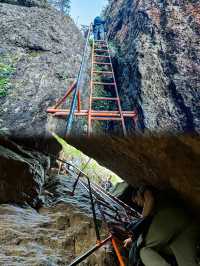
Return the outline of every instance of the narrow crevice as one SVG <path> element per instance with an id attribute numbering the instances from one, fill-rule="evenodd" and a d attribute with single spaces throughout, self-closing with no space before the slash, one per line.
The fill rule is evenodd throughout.
<path id="1" fill-rule="evenodd" d="M 119 91 L 122 101 L 122 108 L 130 110 L 137 110 L 138 116 L 137 124 L 135 126 L 131 131 L 140 131 L 144 132 L 145 127 L 144 120 L 144 116 L 141 104 L 141 80 L 142 78 L 138 66 L 138 57 L 140 56 L 138 53 L 137 44 L 138 38 L 141 33 L 149 34 L 153 40 L 155 38 L 153 33 L 151 25 L 150 20 L 148 16 L 145 12 L 141 10 L 136 12 L 132 8 L 132 15 L 129 14 L 129 20 L 131 16 L 131 19 L 131 29 L 129 29 L 130 34 L 125 41 L 128 45 L 117 45 L 117 54 L 113 61 L 114 63 L 114 68 L 116 75 L 116 80 L 118 85 Z M 117 32 L 121 29 L 116 28 L 111 31 L 113 36 L 113 32 Z M 131 129 L 131 123 L 127 122 L 127 127 Z M 119 13 L 123 16 L 122 12 Z"/>

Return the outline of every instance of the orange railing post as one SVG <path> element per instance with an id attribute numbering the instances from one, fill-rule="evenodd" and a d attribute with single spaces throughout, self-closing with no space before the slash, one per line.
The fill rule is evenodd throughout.
<path id="1" fill-rule="evenodd" d="M 120 266 L 126 266 L 125 262 L 124 261 L 118 246 L 116 240 L 115 241 L 114 237 L 112 237 L 112 244 L 118 259 L 118 260 L 120 264 Z"/>
<path id="2" fill-rule="evenodd" d="M 67 90 L 67 91 L 63 97 L 57 101 L 54 107 L 56 110 L 65 100 L 72 92 L 75 88 L 76 84 L 76 81 L 72 81 L 74 82 L 71 84 Z"/>
<path id="3" fill-rule="evenodd" d="M 78 112 L 82 111 L 81 110 L 81 95 L 79 90 L 78 92 Z"/>

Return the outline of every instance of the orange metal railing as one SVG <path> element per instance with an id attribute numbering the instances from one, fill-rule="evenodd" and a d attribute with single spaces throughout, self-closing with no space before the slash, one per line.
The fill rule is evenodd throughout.
<path id="1" fill-rule="evenodd" d="M 77 82 L 75 81 L 70 85 L 65 94 L 62 98 L 58 100 L 54 106 L 47 109 L 47 112 L 54 116 L 59 117 L 65 119 L 71 114 L 71 109 L 66 109 L 65 104 L 66 100 L 73 95 L 72 99 L 70 100 L 74 107 L 74 103 L 72 103 L 74 97 L 74 93 L 77 91 L 77 105 L 73 112 L 73 116 L 87 117 L 88 122 L 87 131 L 89 137 L 93 132 L 93 121 L 97 120 L 100 121 L 115 121 L 121 124 L 123 133 L 123 135 L 127 135 L 127 131 L 125 122 L 125 118 L 132 119 L 133 123 L 136 124 L 137 115 L 137 111 L 126 111 L 122 110 L 121 101 L 119 95 L 116 81 L 113 67 L 107 40 L 101 41 L 93 41 L 92 48 L 91 71 L 89 95 L 88 109 L 82 109 L 81 93 L 80 90 L 77 90 Z M 100 102 L 107 106 L 105 103 L 112 102 L 112 106 L 114 110 L 103 110 L 97 106 L 94 110 L 93 105 L 96 102 Z M 99 86 L 101 86 L 101 91 L 103 88 L 104 93 L 103 97 L 95 97 L 95 92 L 98 91 Z M 105 96 L 107 92 L 109 95 Z M 105 82 L 105 76 L 107 79 Z"/>

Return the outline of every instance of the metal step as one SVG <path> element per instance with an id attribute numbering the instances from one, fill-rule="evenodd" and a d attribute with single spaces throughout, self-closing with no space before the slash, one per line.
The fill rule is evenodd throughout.
<path id="1" fill-rule="evenodd" d="M 93 42 L 93 51 L 92 62 L 91 83 L 91 87 L 90 104 L 88 112 L 88 135 L 89 137 L 92 132 L 92 120 L 103 120 L 112 121 L 110 120 L 117 121 L 121 121 L 124 135 L 126 135 L 126 130 L 123 113 L 122 110 L 120 100 L 118 93 L 117 86 L 115 79 L 115 76 L 111 60 L 110 54 L 110 50 L 108 45 L 107 42 Z M 112 112 L 104 111 L 104 112 L 92 110 L 92 105 L 93 101 L 99 101 L 97 100 L 106 101 L 116 101 L 115 105 L 116 104 L 118 111 Z M 93 97 L 93 89 L 95 89 L 95 85 L 109 86 L 113 86 L 113 90 L 115 91 L 115 97 Z M 98 81 L 96 81 L 95 76 L 96 78 L 95 74 L 101 74 L 104 78 L 104 75 L 111 75 L 113 76 L 108 76 L 110 81 L 105 82 L 102 78 L 102 82 Z M 95 70 L 95 65 L 105 66 L 109 66 L 109 71 L 106 69 L 102 67 L 99 71 Z M 110 59 L 106 61 L 108 62 L 103 62 L 99 61 L 101 58 L 105 58 Z M 100 58 L 99 60 L 97 59 Z"/>
<path id="2" fill-rule="evenodd" d="M 107 43 L 106 40 L 97 40 L 95 41 L 94 42 L 94 43 L 98 43 L 102 42 Z"/>
<path id="3" fill-rule="evenodd" d="M 113 72 L 111 71 L 93 71 L 93 73 L 98 74 L 112 74 L 113 76 Z"/>
<path id="4" fill-rule="evenodd" d="M 92 97 L 92 100 L 96 100 L 94 101 L 99 100 L 112 100 L 110 101 L 114 100 L 112 101 L 118 101 L 119 99 L 115 97 L 116 98 L 112 97 Z"/>
<path id="5" fill-rule="evenodd" d="M 106 52 L 109 53 L 110 51 L 111 50 L 99 49 L 94 49 L 94 51 L 102 52 Z"/>
<path id="6" fill-rule="evenodd" d="M 110 56 L 100 55 L 94 55 L 95 57 L 102 58 L 110 58 Z"/>
<path id="7" fill-rule="evenodd" d="M 104 45 L 99 44 L 95 44 L 95 46 L 103 48 L 104 46 L 104 48 L 108 48 L 109 47 L 105 44 L 106 45 L 102 44 Z"/>
<path id="8" fill-rule="evenodd" d="M 102 65 L 110 65 L 111 67 L 112 63 L 102 62 L 93 62 L 93 64 Z"/>
<path id="9" fill-rule="evenodd" d="M 122 118 L 118 117 L 119 118 L 115 117 L 97 117 L 91 116 L 92 121 L 93 120 L 104 121 L 122 121 Z"/>
<path id="10" fill-rule="evenodd" d="M 98 85 L 111 86 L 116 86 L 116 83 L 111 83 L 97 82 L 93 82 L 94 85 Z"/>

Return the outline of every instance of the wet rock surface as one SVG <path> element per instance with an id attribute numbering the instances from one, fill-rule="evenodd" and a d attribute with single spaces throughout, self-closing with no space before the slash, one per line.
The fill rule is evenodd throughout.
<path id="1" fill-rule="evenodd" d="M 76 78 L 80 64 L 83 45 L 83 39 L 81 34 L 70 17 L 64 17 L 57 11 L 51 8 L 42 8 L 34 6 L 28 7 L 24 4 L 23 6 L 0 3 L 0 60 L 4 65 L 12 67 L 12 73 L 9 79 L 6 90 L 6 96 L 0 98 L 0 124 L 1 130 L 4 134 L 14 137 L 31 137 L 35 138 L 45 136 L 48 126 L 51 125 L 51 129 L 57 126 L 56 119 L 49 121 L 46 112 L 47 108 L 54 105 L 56 101 L 65 93 L 67 87 Z"/>
<path id="2" fill-rule="evenodd" d="M 200 24 L 199 13 L 200 7 L 198 1 L 160 1 L 148 1 L 112 0 L 106 12 L 109 39 L 117 46 L 118 50 L 115 60 L 115 69 L 121 97 L 123 100 L 123 108 L 132 110 L 136 107 L 139 113 L 139 118 L 137 128 L 140 130 L 147 130 L 159 132 L 200 132 L 200 119 L 199 102 L 200 96 L 198 88 L 200 84 L 199 39 L 199 32 Z"/>
<path id="3" fill-rule="evenodd" d="M 47 265 L 51 266 L 64 265 L 68 265 L 77 256 L 81 255 L 96 243 L 94 227 L 91 218 L 73 207 L 73 205 L 65 204 L 62 203 L 50 208 L 46 207 L 41 208 L 38 213 L 33 209 L 28 207 L 24 208 L 17 206 L 5 204 L 6 205 L 0 205 L 0 216 L 1 220 L 0 227 L 0 241 L 1 245 L 0 256 L 0 264 L 4 266 L 8 265 L 12 266 L 17 265 L 29 265 L 40 266 Z M 102 248 L 79 265 L 97 265 L 101 266 L 110 265 L 115 265 L 112 260 L 113 254 L 108 252 L 109 247 Z"/>

